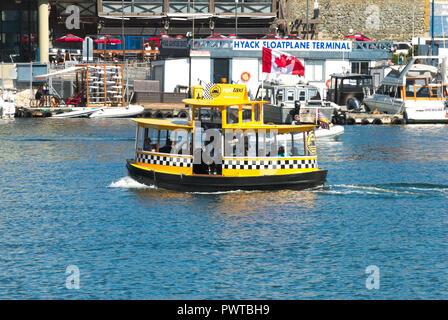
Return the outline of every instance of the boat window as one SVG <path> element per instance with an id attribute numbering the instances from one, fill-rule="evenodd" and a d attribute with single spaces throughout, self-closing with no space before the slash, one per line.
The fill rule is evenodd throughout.
<path id="1" fill-rule="evenodd" d="M 226 122 L 227 124 L 231 124 L 238 123 L 239 121 L 239 106 L 228 106 L 226 109 Z"/>
<path id="2" fill-rule="evenodd" d="M 393 86 L 388 87 L 390 88 L 389 91 L 389 96 L 393 98 L 395 98 L 397 91 L 397 87 Z"/>
<path id="3" fill-rule="evenodd" d="M 242 114 L 242 121 L 245 122 L 251 122 L 252 120 L 252 105 L 248 104 L 250 105 L 243 105 L 242 108 L 243 109 Z"/>
<path id="4" fill-rule="evenodd" d="M 309 100 L 321 100 L 321 97 L 318 89 L 316 88 L 312 88 L 310 89 L 309 90 Z"/>
<path id="5" fill-rule="evenodd" d="M 330 83 L 330 89 L 335 89 L 336 85 L 336 78 L 333 78 L 332 76 Z"/>
<path id="6" fill-rule="evenodd" d="M 305 91 L 300 91 L 299 94 L 298 100 L 301 101 L 305 101 L 306 99 L 306 95 Z"/>
<path id="7" fill-rule="evenodd" d="M 417 79 L 414 81 L 416 86 L 424 86 L 426 85 L 426 81 L 423 79 Z"/>
<path id="8" fill-rule="evenodd" d="M 196 109 L 195 114 L 195 120 L 208 123 L 216 123 L 221 124 L 222 122 L 222 114 L 220 109 L 219 108 L 207 107 L 203 107 L 199 109 Z"/>
<path id="9" fill-rule="evenodd" d="M 157 147 L 157 130 L 152 128 L 141 128 L 141 126 L 139 130 L 140 136 L 139 135 L 138 146 L 139 144 L 138 150 L 150 152 L 155 152 Z"/>
<path id="10" fill-rule="evenodd" d="M 412 80 L 406 80 L 406 97 L 414 97 L 414 81 Z"/>
<path id="11" fill-rule="evenodd" d="M 260 87 L 257 92 L 256 99 L 259 100 L 268 101 L 272 103 L 273 103 L 273 89 L 271 88 L 262 88 Z"/>
<path id="12" fill-rule="evenodd" d="M 292 90 L 288 90 L 287 93 L 287 100 L 290 101 L 294 101 L 295 99 L 294 91 Z"/>
<path id="13" fill-rule="evenodd" d="M 170 153 L 171 151 L 172 142 L 170 138 L 168 130 L 160 130 L 160 135 L 159 139 L 158 148 L 157 152 L 164 153 Z"/>
<path id="14" fill-rule="evenodd" d="M 383 85 L 382 85 L 376 90 L 376 94 L 384 94 L 385 90 L 385 86 Z"/>
<path id="15" fill-rule="evenodd" d="M 284 89 L 279 89 L 278 88 L 276 97 L 277 103 L 284 101 Z"/>
<path id="16" fill-rule="evenodd" d="M 361 86 L 371 86 L 372 84 L 372 78 L 363 78 L 359 80 Z"/>
<path id="17" fill-rule="evenodd" d="M 442 92 L 442 87 L 438 86 L 432 86 L 431 85 L 430 90 L 431 97 L 436 98 L 434 97 L 441 98 L 443 97 Z"/>
<path id="18" fill-rule="evenodd" d="M 343 82 L 343 89 L 346 90 L 351 90 L 349 91 L 354 90 L 357 85 L 357 79 L 349 78 L 345 78 Z"/>
<path id="19" fill-rule="evenodd" d="M 421 87 L 417 86 L 415 87 L 416 93 L 416 97 L 420 97 L 429 98 L 430 96 L 430 92 L 429 87 L 425 86 Z"/>
<path id="20" fill-rule="evenodd" d="M 261 113 L 261 108 L 260 103 L 259 105 L 258 103 L 253 105 L 254 121 L 259 122 L 257 121 L 261 121 L 260 115 Z"/>
<path id="21" fill-rule="evenodd" d="M 172 130 L 174 131 L 170 131 L 170 137 L 173 143 L 171 153 L 187 155 L 191 155 L 191 148 L 190 143 L 192 140 L 192 133 L 185 130 Z"/>

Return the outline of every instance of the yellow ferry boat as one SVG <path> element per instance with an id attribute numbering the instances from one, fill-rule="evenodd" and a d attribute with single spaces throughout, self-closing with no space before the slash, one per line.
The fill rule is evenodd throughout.
<path id="1" fill-rule="evenodd" d="M 134 118 L 137 125 L 135 148 L 135 158 L 127 160 L 127 168 L 130 176 L 141 183 L 166 189 L 191 192 L 210 192 L 240 190 L 305 189 L 325 184 L 327 170 L 318 169 L 316 150 L 315 125 L 282 125 L 264 124 L 263 119 L 263 105 L 267 101 L 252 101 L 248 99 L 246 85 L 217 84 L 209 90 L 213 99 L 202 99 L 201 94 L 196 92 L 193 99 L 183 99 L 189 110 L 189 121 Z M 286 134 L 292 135 L 282 142 L 278 138 Z M 303 134 L 303 138 L 297 140 L 297 133 Z"/>

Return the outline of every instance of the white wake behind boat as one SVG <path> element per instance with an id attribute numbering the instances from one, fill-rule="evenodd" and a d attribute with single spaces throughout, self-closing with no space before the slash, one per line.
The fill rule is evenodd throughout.
<path id="1" fill-rule="evenodd" d="M 98 110 L 102 108 L 100 107 L 74 107 L 71 111 L 58 114 L 51 116 L 54 118 L 71 118 L 88 117 L 93 113 Z"/>
<path id="2" fill-rule="evenodd" d="M 126 107 L 109 107 L 101 108 L 101 109 L 94 112 L 90 115 L 90 118 L 120 118 L 131 117 L 136 116 L 144 112 L 144 107 L 139 105 L 129 105 Z"/>

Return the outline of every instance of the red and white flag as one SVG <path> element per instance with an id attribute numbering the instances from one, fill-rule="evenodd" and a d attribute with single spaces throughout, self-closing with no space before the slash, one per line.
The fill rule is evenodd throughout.
<path id="1" fill-rule="evenodd" d="M 263 47 L 262 50 L 262 72 L 269 73 L 276 73 L 296 75 L 304 76 L 304 67 L 300 60 L 290 54 L 277 51 Z"/>

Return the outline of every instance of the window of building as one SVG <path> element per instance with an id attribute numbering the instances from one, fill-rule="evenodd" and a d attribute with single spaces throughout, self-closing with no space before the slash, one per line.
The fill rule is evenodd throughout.
<path id="1" fill-rule="evenodd" d="M 365 74 L 369 74 L 369 62 L 367 61 L 353 61 L 355 62 L 351 62 L 351 71 L 352 73 Z"/>
<path id="2" fill-rule="evenodd" d="M 323 81 L 325 75 L 324 71 L 324 67 L 325 61 L 323 60 L 309 60 L 305 61 L 305 78 L 309 81 Z"/>

